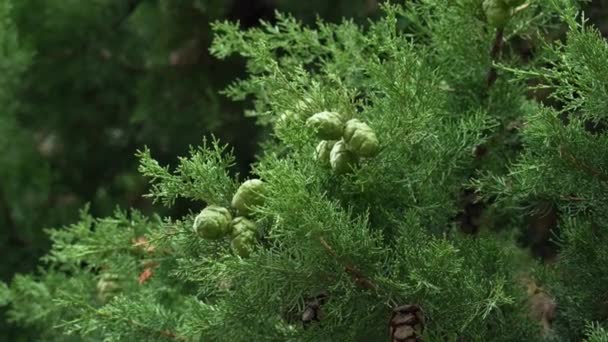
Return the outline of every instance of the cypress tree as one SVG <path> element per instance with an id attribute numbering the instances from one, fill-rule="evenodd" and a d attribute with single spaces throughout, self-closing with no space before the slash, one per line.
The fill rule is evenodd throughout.
<path id="1" fill-rule="evenodd" d="M 222 92 L 234 101 L 251 100 L 247 114 L 267 133 L 249 175 L 238 176 L 233 145 L 220 138 L 206 138 L 171 166 L 156 157 L 158 146 L 138 149 L 139 172 L 151 182 L 147 197 L 169 209 L 185 198 L 199 207 L 177 218 L 120 209 L 112 216 L 98 219 L 85 207 L 77 224 L 48 231 L 53 246 L 36 273 L 15 276 L 9 285 L 0 284 L 0 304 L 8 305 L 10 321 L 39 330 L 45 340 L 305 341 L 518 341 L 569 340 L 606 341 L 607 306 L 606 191 L 608 151 L 605 115 L 608 104 L 608 44 L 596 28 L 586 22 L 577 1 L 425 0 L 403 5 L 384 3 L 379 19 L 363 24 L 347 20 L 306 25 L 290 15 L 278 13 L 275 19 L 249 29 L 229 21 L 215 21 L 211 55 L 221 60 L 237 54 L 246 59 L 247 77 L 234 81 Z M 517 244 L 517 238 L 528 229 L 527 243 L 552 241 L 552 249 L 535 258 Z M 518 53 L 517 43 L 531 44 L 534 52 L 525 57 Z M 25 53 L 13 58 L 15 65 L 29 62 Z M 563 40 L 550 39 L 561 28 L 568 32 Z M 327 127 L 331 136 L 320 136 L 318 127 Z M 319 153 L 317 146 L 331 146 L 329 153 Z M 251 136 L 239 135 L 238 142 L 251 142 Z M 213 231 L 212 239 L 201 230 Z"/>

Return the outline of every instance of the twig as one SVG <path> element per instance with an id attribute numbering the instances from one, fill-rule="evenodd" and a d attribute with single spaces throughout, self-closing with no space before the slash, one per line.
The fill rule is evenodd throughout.
<path id="1" fill-rule="evenodd" d="M 600 170 L 599 170 L 592 166 L 587 164 L 579 159 L 566 148 L 563 145 L 559 147 L 559 151 L 560 157 L 565 158 L 565 160 L 573 166 L 601 180 L 601 181 L 608 182 L 608 175 Z"/>
<path id="2" fill-rule="evenodd" d="M 504 27 L 498 27 L 496 31 L 495 39 L 490 53 L 491 61 L 492 63 L 497 62 L 499 58 L 503 48 L 504 42 Z M 486 83 L 488 88 L 492 87 L 495 82 L 497 78 L 497 72 L 496 68 L 492 65 L 487 75 Z M 511 14 L 513 16 L 522 11 L 526 10 L 530 5 L 529 1 L 515 8 Z"/>
<path id="3" fill-rule="evenodd" d="M 492 48 L 490 52 L 491 62 L 493 63 L 497 61 L 501 54 L 504 42 L 504 28 L 496 28 L 496 32 L 494 42 Z M 497 78 L 497 72 L 496 68 L 492 65 L 489 70 L 487 75 L 486 82 L 487 88 L 490 88 L 495 82 Z"/>
<path id="4" fill-rule="evenodd" d="M 347 273 L 353 278 L 355 283 L 359 286 L 366 289 L 376 291 L 379 287 L 370 280 L 359 270 L 351 264 L 345 263 L 347 264 L 343 264 L 346 273 Z M 326 251 L 336 259 L 339 260 L 339 256 L 335 251 L 326 241 L 321 235 L 319 241 Z"/>

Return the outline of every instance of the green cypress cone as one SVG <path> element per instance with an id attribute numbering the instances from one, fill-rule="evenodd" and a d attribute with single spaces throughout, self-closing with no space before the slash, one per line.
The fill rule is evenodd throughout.
<path id="1" fill-rule="evenodd" d="M 322 139 L 331 140 L 336 140 L 341 138 L 343 132 L 344 126 L 341 116 L 337 113 L 331 112 L 322 112 L 314 115 L 309 118 L 306 123 L 309 127 L 313 128 L 318 137 Z"/>
<path id="2" fill-rule="evenodd" d="M 504 0 L 485 0 L 482 5 L 487 19 L 490 25 L 497 28 L 501 28 L 505 26 L 509 20 L 511 16 L 511 7 L 504 2 Z"/>
<path id="3" fill-rule="evenodd" d="M 373 157 L 379 152 L 379 142 L 373 130 L 366 124 L 357 119 L 351 119 L 346 123 L 344 131 L 344 140 L 351 151 L 362 157 Z"/>
<path id="4" fill-rule="evenodd" d="M 348 172 L 356 165 L 357 161 L 357 157 L 353 152 L 349 150 L 344 140 L 339 140 L 333 147 L 330 153 L 330 164 L 332 168 L 336 174 L 344 174 Z"/>
<path id="5" fill-rule="evenodd" d="M 193 226 L 194 231 L 202 237 L 206 239 L 215 240 L 223 237 L 230 233 L 232 216 L 227 209 L 219 206 L 212 205 L 207 207 L 195 218 Z"/>
<path id="6" fill-rule="evenodd" d="M 252 212 L 253 206 L 261 206 L 264 201 L 263 195 L 264 189 L 264 184 L 261 180 L 257 179 L 251 179 L 244 182 L 239 188 L 233 197 L 231 205 L 236 209 L 240 216 L 249 216 Z"/>

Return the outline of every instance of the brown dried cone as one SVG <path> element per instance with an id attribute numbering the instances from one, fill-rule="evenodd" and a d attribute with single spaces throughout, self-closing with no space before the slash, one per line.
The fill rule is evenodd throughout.
<path id="1" fill-rule="evenodd" d="M 546 335 L 550 332 L 553 320 L 555 319 L 557 305 L 553 297 L 550 296 L 543 288 L 538 286 L 534 280 L 528 280 L 527 287 L 527 292 L 529 300 L 530 315 L 533 319 L 541 324 L 543 329 L 541 334 Z"/>
<path id="2" fill-rule="evenodd" d="M 420 335 L 422 334 L 424 327 L 424 320 L 423 313 L 420 307 L 416 305 L 403 305 L 394 309 L 389 325 L 391 342 L 412 342 L 421 341 Z"/>
<path id="3" fill-rule="evenodd" d="M 322 292 L 316 296 L 308 299 L 304 310 L 302 314 L 302 318 L 301 318 L 304 328 L 308 328 L 313 322 L 319 322 L 322 317 L 321 306 L 327 302 L 328 296 L 327 292 Z"/>

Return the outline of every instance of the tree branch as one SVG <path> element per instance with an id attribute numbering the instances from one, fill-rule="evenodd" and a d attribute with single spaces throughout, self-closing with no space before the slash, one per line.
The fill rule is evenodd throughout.
<path id="1" fill-rule="evenodd" d="M 498 61 L 504 44 L 504 28 L 497 28 L 493 45 L 490 53 L 491 63 Z M 497 73 L 496 68 L 492 65 L 489 70 L 487 75 L 486 82 L 487 88 L 491 88 L 495 82 L 497 78 Z"/>
<path id="2" fill-rule="evenodd" d="M 365 289 L 376 291 L 378 290 L 378 286 L 365 276 L 362 272 L 352 265 L 347 263 L 342 263 L 344 267 L 345 272 L 349 274 L 353 278 L 356 285 Z M 326 241 L 321 235 L 319 240 L 324 249 L 339 262 L 339 256 L 335 251 Z"/>
<path id="3" fill-rule="evenodd" d="M 602 171 L 590 165 L 579 159 L 564 146 L 562 144 L 559 148 L 559 152 L 560 156 L 567 162 L 576 168 L 592 176 L 597 178 L 602 181 L 608 182 L 608 175 Z"/>

